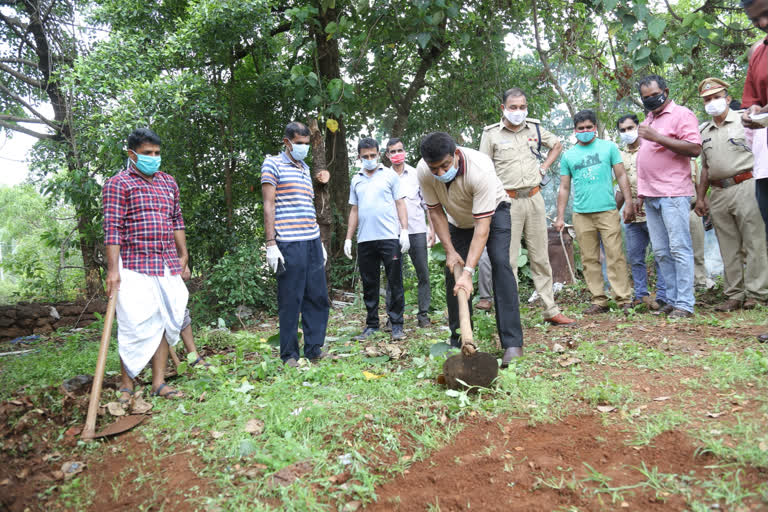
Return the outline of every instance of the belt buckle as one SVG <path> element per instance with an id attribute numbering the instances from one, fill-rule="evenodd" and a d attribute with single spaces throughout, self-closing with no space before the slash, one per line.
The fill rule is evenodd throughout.
<path id="1" fill-rule="evenodd" d="M 732 178 L 728 178 L 721 180 L 722 189 L 723 188 L 727 188 L 737 184 L 735 180 L 735 177 L 730 177 Z"/>

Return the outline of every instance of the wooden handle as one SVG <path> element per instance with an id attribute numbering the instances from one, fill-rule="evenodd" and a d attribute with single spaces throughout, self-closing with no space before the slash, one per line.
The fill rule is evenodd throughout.
<path id="1" fill-rule="evenodd" d="M 470 297 L 464 289 L 459 288 L 457 293 L 462 347 L 462 352 L 468 355 L 473 354 L 476 350 L 473 339 L 471 320 L 468 302 Z M 456 282 L 463 275 L 463 267 L 458 264 L 453 267 L 454 278 Z"/>
<path id="2" fill-rule="evenodd" d="M 110 297 L 107 306 L 97 362 L 89 403 L 85 426 L 80 438 L 87 440 L 92 439 L 95 435 L 95 426 L 104 376 L 107 355 L 115 313 L 115 309 L 117 297 L 117 290 Z"/>

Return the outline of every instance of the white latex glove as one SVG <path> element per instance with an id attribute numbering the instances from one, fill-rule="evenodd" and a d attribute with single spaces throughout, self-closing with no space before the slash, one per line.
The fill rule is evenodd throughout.
<path id="1" fill-rule="evenodd" d="M 407 229 L 401 229 L 400 234 L 399 243 L 400 241 L 401 254 L 407 253 L 410 247 L 409 233 Z"/>
<path id="2" fill-rule="evenodd" d="M 285 262 L 283 255 L 279 249 L 276 244 L 271 246 L 267 246 L 266 255 L 267 261 L 269 266 L 273 272 L 277 272 L 278 264 L 280 262 Z"/>
<path id="3" fill-rule="evenodd" d="M 351 260 L 352 258 L 352 242 L 350 239 L 346 239 L 344 243 L 344 253 L 347 258 Z"/>
<path id="4" fill-rule="evenodd" d="M 327 261 L 327 253 L 325 248 L 323 244 L 321 243 L 322 250 L 323 256 L 324 266 L 326 265 Z"/>

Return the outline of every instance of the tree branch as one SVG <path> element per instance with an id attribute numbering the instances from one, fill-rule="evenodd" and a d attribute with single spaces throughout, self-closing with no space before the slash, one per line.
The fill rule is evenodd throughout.
<path id="1" fill-rule="evenodd" d="M 39 89 L 43 89 L 45 88 L 42 82 L 17 71 L 10 67 L 4 64 L 0 63 L 0 71 L 3 71 L 7 73 L 21 81 L 29 85 Z"/>
<path id="2" fill-rule="evenodd" d="M 550 67 L 546 53 L 542 48 L 538 26 L 537 0 L 533 0 L 532 3 L 533 25 L 536 45 L 536 49 L 545 72 L 549 81 L 556 90 L 567 107 L 572 118 L 575 114 L 575 110 L 572 104 L 569 100 L 565 92 L 559 84 Z"/>
<path id="3" fill-rule="evenodd" d="M 684 20 L 674 12 L 669 2 L 669 0 L 664 0 L 667 7 L 668 11 L 672 17 L 681 22 Z"/>
<path id="4" fill-rule="evenodd" d="M 54 140 L 56 141 L 61 140 L 61 136 L 54 134 L 47 134 L 36 132 L 32 130 L 16 125 L 11 124 L 4 121 L 0 120 L 0 127 L 26 134 L 40 139 Z"/>
<path id="5" fill-rule="evenodd" d="M 5 86 L 0 83 L 0 92 L 3 92 L 30 111 L 33 114 L 45 123 L 58 132 L 61 128 L 56 124 L 40 113 L 33 107 L 23 99 Z"/>
<path id="6" fill-rule="evenodd" d="M 21 64 L 37 68 L 38 66 L 36 62 L 27 59 L 19 58 L 0 58 L 0 63 L 14 63 Z"/>
<path id="7" fill-rule="evenodd" d="M 26 118 L 18 116 L 8 115 L 4 114 L 0 114 L 0 120 L 13 122 L 30 123 L 36 123 L 45 124 L 43 120 L 38 119 Z"/>

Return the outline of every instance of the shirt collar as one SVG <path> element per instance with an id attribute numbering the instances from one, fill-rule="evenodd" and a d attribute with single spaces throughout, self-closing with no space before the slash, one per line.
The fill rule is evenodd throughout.
<path id="1" fill-rule="evenodd" d="M 384 165 L 380 162 L 379 161 L 379 166 L 375 169 L 374 173 L 369 176 L 363 169 L 359 170 L 358 173 L 359 175 L 367 177 L 373 177 L 377 172 L 385 170 L 384 169 Z M 393 169 L 392 172 L 396 173 Z"/>
<path id="2" fill-rule="evenodd" d="M 511 130 L 513 129 L 508 128 L 504 122 L 505 118 L 503 116 L 500 121 L 500 124 L 499 131 L 507 130 L 514 134 L 518 133 L 525 129 L 528 125 L 526 119 L 522 124 L 522 126 L 519 130 L 515 131 Z"/>
<path id="3" fill-rule="evenodd" d="M 299 168 L 299 165 L 293 161 L 291 159 L 288 155 L 287 151 L 283 151 L 282 153 L 281 151 L 281 159 L 283 162 L 293 166 Z M 303 171 L 308 171 L 308 165 L 303 161 L 299 161 L 300 167 Z"/>
<path id="4" fill-rule="evenodd" d="M 653 119 L 655 119 L 666 113 L 671 113 L 673 109 L 677 107 L 676 102 L 675 104 L 674 100 L 670 100 L 666 107 L 662 111 L 657 114 L 652 113 L 654 112 L 649 113 L 649 116 L 652 116 Z"/>
<path id="5" fill-rule="evenodd" d="M 457 176 L 462 176 L 465 174 L 466 168 L 466 161 L 463 153 L 464 152 L 459 149 L 459 159 Z"/>

